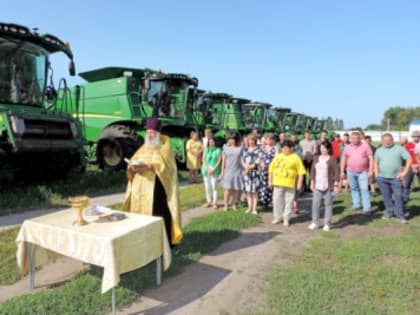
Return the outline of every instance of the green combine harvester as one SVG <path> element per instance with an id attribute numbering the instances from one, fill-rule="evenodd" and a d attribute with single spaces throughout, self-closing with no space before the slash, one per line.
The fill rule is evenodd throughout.
<path id="1" fill-rule="evenodd" d="M 88 143 L 89 158 L 97 160 L 99 167 L 103 169 L 119 170 L 127 168 L 124 158 L 130 158 L 144 141 L 146 120 L 151 117 L 158 117 L 162 122 L 163 128 L 162 133 L 170 136 L 172 147 L 178 163 L 181 165 L 186 162 L 185 144 L 192 130 L 197 130 L 197 125 L 202 117 L 196 107 L 198 79 L 182 74 L 165 73 L 148 69 L 139 69 L 119 67 L 108 67 L 85 72 L 79 74 L 87 83 L 73 87 L 70 95 L 60 94 L 59 99 L 60 108 L 67 111 L 80 119 L 84 126 L 86 139 Z M 68 106 L 68 101 L 72 99 L 76 101 L 74 106 Z"/>
<path id="2" fill-rule="evenodd" d="M 204 129 L 209 128 L 215 133 L 225 128 L 229 129 L 229 126 L 225 126 L 225 110 L 228 104 L 230 104 L 232 97 L 230 94 L 224 93 L 218 93 L 206 92 L 200 89 L 197 93 L 196 107 L 201 114 L 202 119 L 199 125 L 203 126 Z"/>
<path id="3" fill-rule="evenodd" d="M 285 114 L 283 126 L 283 132 L 285 133 L 287 137 L 289 137 L 291 133 L 296 133 L 298 136 L 298 138 L 301 138 L 305 130 L 305 123 L 302 114 L 290 111 Z"/>
<path id="4" fill-rule="evenodd" d="M 212 130 L 217 138 L 221 139 L 226 137 L 230 131 L 235 131 L 244 134 L 247 130 L 244 118 L 246 114 L 246 109 L 244 105 L 250 102 L 248 99 L 242 98 L 238 98 L 226 93 L 216 93 L 208 92 L 199 94 L 197 101 L 197 108 L 206 113 L 204 123 L 198 126 L 201 130 L 208 128 Z"/>
<path id="5" fill-rule="evenodd" d="M 73 168 L 78 166 L 82 168 L 85 166 L 82 131 L 80 122 L 56 107 L 55 98 L 57 93 L 52 84 L 52 76 L 48 77 L 52 72 L 50 66 L 49 55 L 57 52 L 63 52 L 70 60 L 70 74 L 74 75 L 75 70 L 72 53 L 69 47 L 56 37 L 49 34 L 40 35 L 36 32 L 18 24 L 0 23 L 0 180 L 11 179 L 15 177 L 63 177 Z M 61 78 L 60 83 L 65 87 L 66 81 Z M 64 87 L 63 94 L 68 93 Z"/>
<path id="6" fill-rule="evenodd" d="M 246 127 L 248 131 L 257 130 L 261 133 L 275 131 L 275 121 L 268 118 L 269 112 L 272 105 L 267 103 L 257 102 L 250 103 L 244 104 L 246 114 L 244 117 Z"/>

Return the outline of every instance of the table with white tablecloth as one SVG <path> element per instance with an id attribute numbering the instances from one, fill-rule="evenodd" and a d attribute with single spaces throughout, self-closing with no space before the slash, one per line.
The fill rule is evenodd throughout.
<path id="1" fill-rule="evenodd" d="M 127 217 L 119 221 L 102 221 L 99 216 L 84 216 L 88 224 L 82 226 L 72 225 L 77 215 L 75 210 L 67 209 L 24 221 L 16 240 L 18 244 L 17 259 L 19 266 L 24 273 L 33 270 L 34 266 L 42 265 L 45 261 L 43 253 L 47 249 L 78 260 L 104 268 L 101 289 L 103 293 L 117 286 L 120 280 L 120 275 L 144 266 L 157 259 L 159 269 L 162 258 L 164 271 L 168 268 L 171 262 L 171 253 L 163 219 L 159 217 L 148 216 L 106 209 L 105 214 L 114 213 L 124 213 Z M 157 276 L 160 283 L 160 270 Z M 32 275 L 32 287 L 33 285 L 33 273 Z"/>

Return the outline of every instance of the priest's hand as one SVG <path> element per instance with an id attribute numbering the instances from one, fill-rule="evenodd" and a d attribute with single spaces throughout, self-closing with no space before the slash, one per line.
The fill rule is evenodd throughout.
<path id="1" fill-rule="evenodd" d="M 141 173 L 147 171 L 152 171 L 154 170 L 153 165 L 149 164 L 144 164 L 142 165 L 132 165 L 131 167 L 131 171 L 135 173 Z"/>

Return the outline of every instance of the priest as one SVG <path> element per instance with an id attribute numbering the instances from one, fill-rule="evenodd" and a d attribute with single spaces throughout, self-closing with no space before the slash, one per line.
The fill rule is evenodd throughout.
<path id="1" fill-rule="evenodd" d="M 127 175 L 128 181 L 123 210 L 140 214 L 158 216 L 162 217 L 164 221 L 167 235 L 171 245 L 179 244 L 182 238 L 181 216 L 179 209 L 179 191 L 176 162 L 171 147 L 169 137 L 161 134 L 161 122 L 156 118 L 149 118 L 146 123 L 146 133 L 145 142 L 132 157 L 127 168 Z"/>

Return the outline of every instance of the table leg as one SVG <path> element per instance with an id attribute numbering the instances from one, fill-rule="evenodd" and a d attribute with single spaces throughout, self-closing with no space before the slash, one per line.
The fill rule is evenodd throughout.
<path id="1" fill-rule="evenodd" d="M 156 282 L 157 286 L 160 286 L 161 282 L 162 265 L 162 256 L 161 256 L 157 258 L 156 263 Z"/>
<path id="2" fill-rule="evenodd" d="M 29 283 L 30 289 L 34 289 L 34 259 L 35 249 L 35 245 L 31 243 L 28 243 L 29 259 Z"/>
<path id="3" fill-rule="evenodd" d="M 115 315 L 116 315 L 115 299 L 115 288 L 112 288 L 112 314 Z"/>

